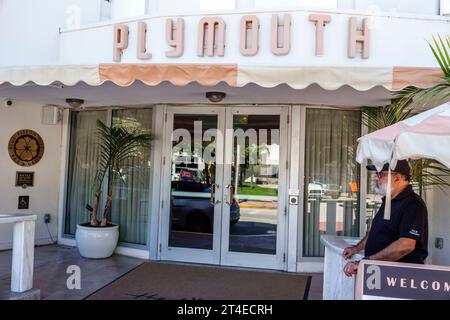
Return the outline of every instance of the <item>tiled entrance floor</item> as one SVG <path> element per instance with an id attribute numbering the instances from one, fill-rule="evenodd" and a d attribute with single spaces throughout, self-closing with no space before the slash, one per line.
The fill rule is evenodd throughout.
<path id="1" fill-rule="evenodd" d="M 81 257 L 76 248 L 68 247 L 57 245 L 36 247 L 35 252 L 34 287 L 40 289 L 40 293 L 41 299 L 54 300 L 52 299 L 65 300 L 78 300 L 84 298 L 135 268 L 145 261 L 145 260 L 118 255 L 114 255 L 110 258 L 97 260 L 86 259 Z M 11 251 L 2 251 L 0 254 L 0 299 L 9 298 L 11 259 Z M 71 274 L 67 274 L 67 268 L 72 265 L 79 266 L 81 271 L 81 290 L 68 290 L 66 283 L 68 278 Z M 322 296 L 323 273 L 312 273 L 312 280 L 309 295 L 309 300 L 320 300 Z"/>

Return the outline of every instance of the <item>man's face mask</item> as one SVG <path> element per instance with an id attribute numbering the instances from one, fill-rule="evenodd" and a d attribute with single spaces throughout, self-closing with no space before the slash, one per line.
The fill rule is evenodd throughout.
<path id="1" fill-rule="evenodd" d="M 388 173 L 384 172 L 379 172 L 381 173 L 377 173 L 377 176 L 375 190 L 376 193 L 382 196 L 385 196 L 387 192 L 387 177 Z M 391 192 L 392 190 L 393 183 L 391 179 Z"/>
<path id="2" fill-rule="evenodd" d="M 387 195 L 386 194 L 386 189 L 387 185 L 386 184 L 382 184 L 378 182 L 377 183 L 375 187 L 375 192 L 380 195 L 383 196 Z"/>

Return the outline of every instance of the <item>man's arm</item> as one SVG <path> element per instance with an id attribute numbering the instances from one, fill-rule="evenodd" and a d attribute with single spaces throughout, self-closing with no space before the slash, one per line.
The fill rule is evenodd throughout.
<path id="1" fill-rule="evenodd" d="M 393 261 L 397 261 L 411 252 L 415 249 L 416 244 L 416 240 L 409 238 L 404 237 L 395 241 L 385 248 L 384 249 L 369 257 L 368 258 L 372 260 Z"/>
<path id="2" fill-rule="evenodd" d="M 358 252 L 364 250 L 367 240 L 368 236 L 366 233 L 366 236 L 359 241 L 355 246 L 347 247 L 344 250 L 342 256 L 343 254 L 344 259 L 348 259 Z"/>
<path id="3" fill-rule="evenodd" d="M 373 260 L 396 261 L 400 259 L 414 250 L 416 244 L 416 240 L 408 238 L 400 238 L 382 250 L 375 254 L 367 258 Z M 356 273 L 358 268 L 358 263 L 353 261 L 349 261 L 345 266 L 343 270 L 346 276 L 350 277 Z M 365 242 L 363 238 L 357 245 L 365 246 Z"/>
<path id="4" fill-rule="evenodd" d="M 359 241 L 355 246 L 358 251 L 358 252 L 364 250 L 365 248 L 365 247 L 367 240 L 368 236 L 366 233 L 366 236 Z"/>

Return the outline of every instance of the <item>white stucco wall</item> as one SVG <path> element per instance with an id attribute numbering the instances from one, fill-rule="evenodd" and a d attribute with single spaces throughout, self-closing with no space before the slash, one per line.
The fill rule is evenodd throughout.
<path id="1" fill-rule="evenodd" d="M 0 213 L 30 213 L 38 215 L 36 223 L 36 244 L 52 243 L 49 234 L 43 220 L 46 213 L 51 214 L 51 221 L 48 226 L 54 240 L 56 240 L 57 230 L 57 217 L 60 171 L 61 139 L 62 125 L 43 125 L 41 121 L 41 105 L 28 103 L 23 103 L 15 101 L 12 107 L 5 107 L 2 102 L 0 106 L 0 191 L 1 198 L 0 205 Z M 22 167 L 14 163 L 8 155 L 8 142 L 12 135 L 20 129 L 30 129 L 36 131 L 42 137 L 45 147 L 43 158 L 35 165 L 30 167 Z M 15 179 L 16 171 L 34 171 L 34 186 L 24 189 L 20 187 L 15 187 Z M 12 225 L 0 224 L 0 250 L 10 248 L 12 239 Z M 30 208 L 26 210 L 18 210 L 18 195 L 30 195 Z"/>
<path id="2" fill-rule="evenodd" d="M 0 0 L 0 66 L 5 65 L 36 65 L 57 63 L 59 51 L 59 28 L 65 29 L 100 21 L 100 0 Z"/>
<path id="3" fill-rule="evenodd" d="M 332 20 L 326 27 L 324 34 L 324 56 L 318 57 L 315 53 L 315 44 L 316 28 L 309 20 L 309 15 L 316 12 L 315 10 L 290 11 L 292 22 L 291 49 L 288 55 L 276 56 L 271 51 L 271 32 L 272 12 L 255 12 L 260 21 L 259 52 L 254 56 L 243 56 L 240 51 L 240 28 L 241 18 L 246 13 L 218 14 L 226 23 L 225 40 L 225 51 L 223 57 L 197 57 L 198 23 L 205 15 L 189 15 L 184 17 L 185 25 L 185 44 L 183 56 L 176 58 L 167 58 L 164 51 L 169 50 L 166 39 L 166 17 L 159 17 L 130 20 L 125 23 L 129 28 L 129 47 L 123 51 L 122 63 L 215 63 L 249 65 L 278 65 L 331 66 L 386 67 L 397 66 L 438 67 L 434 57 L 428 46 L 427 40 L 431 41 L 433 35 L 445 34 L 449 31 L 450 20 L 438 17 L 418 19 L 410 17 L 397 17 L 364 15 L 358 15 L 358 21 L 366 17 L 371 18 L 370 51 L 370 59 L 362 59 L 358 51 L 358 56 L 352 59 L 348 57 L 348 23 L 351 13 L 331 14 Z M 81 30 L 63 31 L 60 40 L 60 63 L 69 64 L 113 63 L 113 35 L 114 23 L 107 24 L 88 27 Z M 152 55 L 151 60 L 138 60 L 137 55 L 137 21 L 144 21 L 147 25 L 146 48 Z"/>
<path id="4" fill-rule="evenodd" d="M 111 61 L 111 27 L 88 30 L 89 36 L 84 31 L 59 37 L 59 29 L 69 30 L 105 20 L 105 0 L 1 0 L 0 7 L 0 66 L 15 65 L 36 65 L 60 63 L 91 63 Z M 202 62 L 226 63 L 233 62 L 237 58 L 243 61 L 254 61 L 270 59 L 273 63 L 286 64 L 295 60 L 296 64 L 313 65 L 335 65 L 344 58 L 349 64 L 384 65 L 387 57 L 396 65 L 421 66 L 434 66 L 434 60 L 425 41 L 430 39 L 431 35 L 444 34 L 449 30 L 448 21 L 433 21 L 384 17 L 378 18 L 373 25 L 371 59 L 363 62 L 359 59 L 347 60 L 345 56 L 347 51 L 346 44 L 348 23 L 346 14 L 333 15 L 333 22 L 327 26 L 325 34 L 326 47 L 325 56 L 319 60 L 314 57 L 314 26 L 304 17 L 294 17 L 293 28 L 293 47 L 289 56 L 279 57 L 270 54 L 270 13 L 260 15 L 262 25 L 261 30 L 260 53 L 255 57 L 230 56 L 230 52 L 236 52 L 239 33 L 239 21 L 241 14 L 229 15 L 225 18 L 227 25 L 227 44 L 226 57 L 222 59 L 202 59 Z M 201 17 L 208 12 L 201 11 L 201 0 L 174 0 L 166 1 L 150 0 L 146 13 L 162 15 L 185 14 L 189 12 L 197 12 Z M 391 6 L 416 11 L 420 13 L 430 13 L 438 10 L 438 0 L 422 1 L 417 0 L 411 5 L 412 0 L 381 1 L 357 0 L 358 9 L 365 13 L 372 2 L 376 3 L 383 10 Z M 149 40 L 150 50 L 155 51 L 153 62 L 167 62 L 172 63 L 176 60 L 164 59 L 158 60 L 158 55 L 168 49 L 165 40 L 165 19 L 153 19 L 147 23 L 152 33 Z M 132 16 L 144 11 L 145 0 L 113 0 L 109 15 L 114 19 L 121 15 Z M 262 8 L 258 1 L 246 1 L 236 5 L 236 10 L 277 10 L 278 1 L 264 1 L 267 5 Z M 196 62 L 188 54 L 195 56 L 196 40 L 187 42 L 183 63 Z M 198 17 L 186 18 L 186 32 L 197 30 Z M 287 1 L 286 3 L 298 4 L 289 8 L 294 9 L 301 7 L 301 1 Z M 94 56 L 90 55 L 85 60 L 86 54 L 94 50 L 100 52 Z M 126 51 L 135 56 L 135 50 L 130 49 Z M 350 8 L 342 5 L 341 10 L 352 9 L 355 5 Z M 134 34 L 130 34 L 131 41 L 135 41 Z M 399 14 L 404 9 L 398 9 Z"/>
<path id="5" fill-rule="evenodd" d="M 134 10 L 138 10 L 138 15 L 142 14 L 139 8 L 144 6 L 143 2 L 148 1 L 148 13 L 173 14 L 200 11 L 209 8 L 220 10 L 232 10 L 235 8 L 258 9 L 267 9 L 278 10 L 282 8 L 293 9 L 302 7 L 315 8 L 340 9 L 351 9 L 361 11 L 372 11 L 406 13 L 417 14 L 428 14 L 432 15 L 439 14 L 439 4 L 440 0 L 352 0 L 287 0 L 280 1 L 260 0 L 159 0 L 111 0 L 112 5 L 113 15 L 117 17 L 117 12 L 121 11 L 122 18 L 131 17 L 130 13 Z"/>
<path id="6" fill-rule="evenodd" d="M 113 20 L 126 18 L 130 17 L 141 16 L 146 14 L 146 0 L 113 0 L 109 3 L 111 3 L 111 19 Z"/>
<path id="7" fill-rule="evenodd" d="M 370 11 L 378 10 L 382 12 L 421 14 L 426 14 L 435 15 L 439 14 L 439 0 L 368 0 L 338 0 L 339 8 L 346 9 L 355 9 L 361 11 L 372 10 Z"/>

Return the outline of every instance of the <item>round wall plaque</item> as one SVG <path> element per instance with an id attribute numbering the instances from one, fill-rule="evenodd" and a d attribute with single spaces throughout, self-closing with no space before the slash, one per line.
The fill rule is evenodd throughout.
<path id="1" fill-rule="evenodd" d="M 44 143 L 40 135 L 34 131 L 28 129 L 24 129 L 16 132 L 10 139 L 8 145 L 8 151 L 11 158 L 15 163 L 21 166 L 25 166 L 25 167 L 34 165 L 39 162 L 43 155 L 44 151 Z"/>

